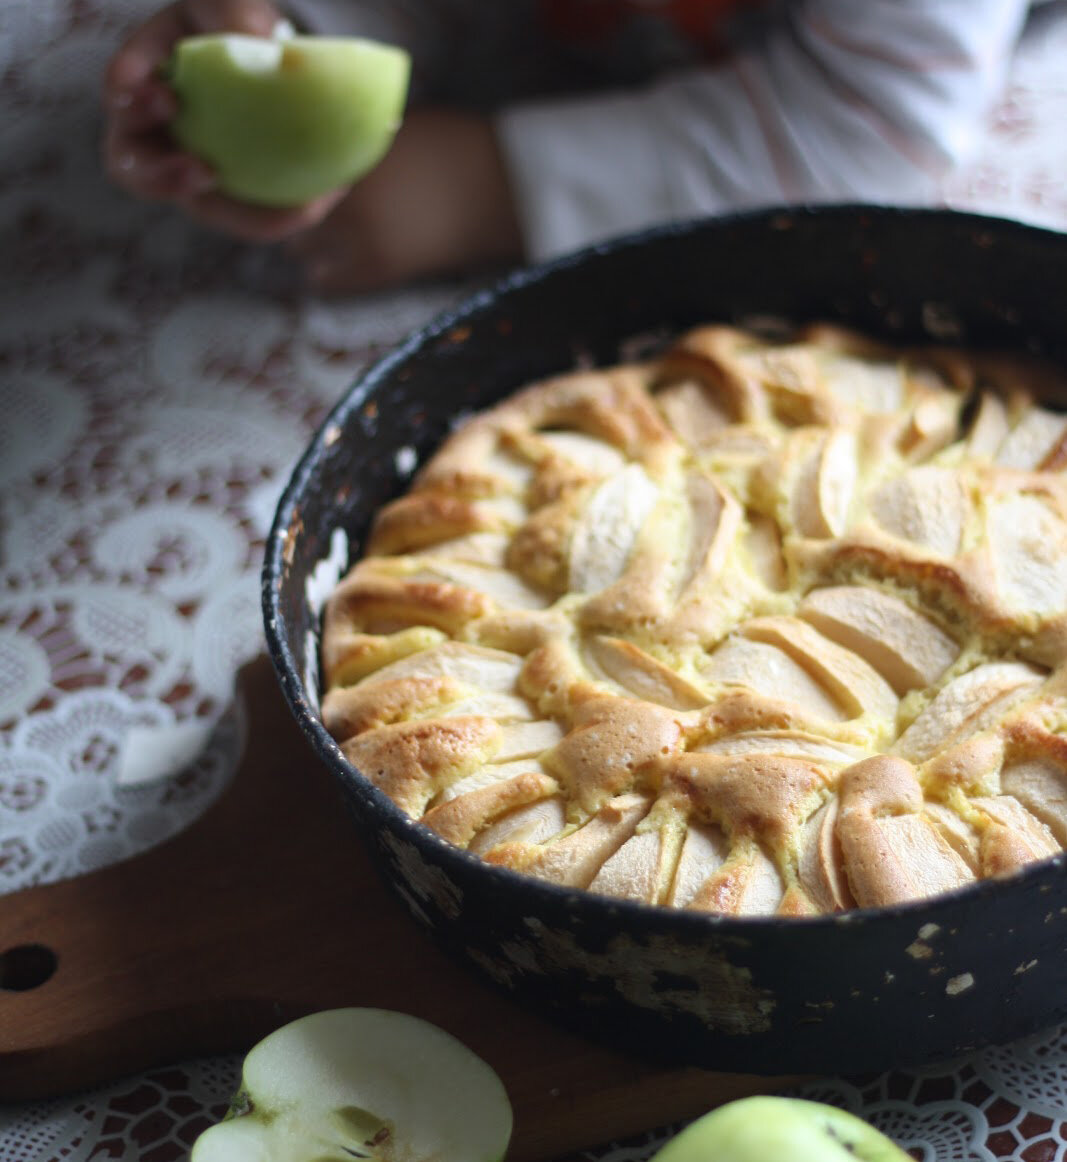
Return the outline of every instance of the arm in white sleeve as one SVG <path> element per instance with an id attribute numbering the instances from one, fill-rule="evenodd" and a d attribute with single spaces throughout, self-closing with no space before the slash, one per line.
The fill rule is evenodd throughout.
<path id="1" fill-rule="evenodd" d="M 518 106 L 501 112 L 496 127 L 509 170 L 530 257 L 543 258 L 620 233 L 671 220 L 768 204 L 836 201 L 907 202 L 926 197 L 945 170 L 965 156 L 990 105 L 1001 88 L 1028 6 L 1025 0 L 810 0 L 784 7 L 757 43 L 736 49 L 722 64 L 673 76 L 641 91 Z"/>

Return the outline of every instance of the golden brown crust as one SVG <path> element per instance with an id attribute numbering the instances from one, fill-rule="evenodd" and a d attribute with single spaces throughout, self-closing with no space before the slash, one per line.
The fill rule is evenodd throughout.
<path id="1" fill-rule="evenodd" d="M 422 822 L 443 837 L 456 845 L 466 847 L 480 830 L 509 811 L 548 798 L 558 792 L 558 787 L 554 780 L 538 772 L 530 771 L 499 782 L 492 783 L 471 792 L 438 804 L 423 815 Z"/>
<path id="2" fill-rule="evenodd" d="M 592 815 L 609 799 L 641 783 L 652 764 L 681 749 L 684 733 L 676 715 L 649 702 L 616 698 L 594 697 L 578 706 L 573 715 L 571 728 L 562 740 L 545 759 L 574 803 L 585 813 Z"/>
<path id="3" fill-rule="evenodd" d="M 489 757 L 500 735 L 500 724 L 489 718 L 451 716 L 447 718 L 394 723 L 356 736 L 341 744 L 345 757 L 409 814 L 421 815 L 436 793 Z"/>
<path id="4" fill-rule="evenodd" d="M 438 711 L 443 712 L 463 696 L 465 689 L 462 684 L 449 677 L 412 676 L 405 678 L 382 681 L 368 685 L 336 686 L 328 691 L 322 701 L 321 713 L 326 728 L 336 738 L 346 740 L 367 731 Z"/>
<path id="5" fill-rule="evenodd" d="M 689 331 L 651 361 L 556 376 L 527 388 L 462 425 L 419 472 L 410 491 L 377 514 L 367 549 L 328 601 L 323 624 L 324 721 L 352 763 L 413 817 L 488 861 L 571 887 L 668 906 L 748 914 L 807 915 L 903 902 L 1011 871 L 1067 848 L 1067 419 L 1049 405 L 1067 399 L 1065 376 L 1038 361 L 941 348 L 898 350 L 835 326 L 813 325 L 776 341 L 718 323 Z"/>

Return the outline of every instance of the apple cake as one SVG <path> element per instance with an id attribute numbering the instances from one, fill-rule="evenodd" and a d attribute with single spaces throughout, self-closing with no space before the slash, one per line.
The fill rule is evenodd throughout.
<path id="1" fill-rule="evenodd" d="M 900 350 L 826 324 L 774 336 L 720 324 L 694 328 L 651 356 L 544 379 L 463 423 L 417 473 L 408 492 L 376 514 L 362 557 L 339 582 L 324 608 L 322 719 L 352 765 L 415 820 L 488 862 L 560 885 L 670 907 L 738 914 L 811 915 L 925 898 L 1053 856 L 1067 846 L 1067 423 L 1050 402 L 1066 398 L 1062 373 L 1041 361 L 938 346 Z"/>

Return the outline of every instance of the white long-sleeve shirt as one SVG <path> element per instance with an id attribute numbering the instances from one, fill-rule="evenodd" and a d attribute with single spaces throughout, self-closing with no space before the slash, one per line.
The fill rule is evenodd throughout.
<path id="1" fill-rule="evenodd" d="M 493 113 L 531 259 L 549 257 L 617 234 L 672 220 L 769 204 L 856 201 L 902 204 L 926 200 L 946 170 L 966 158 L 990 105 L 1000 91 L 1028 9 L 1028 0 L 802 0 L 779 2 L 727 31 L 728 52 L 707 64 L 667 34 L 657 38 L 655 0 L 647 0 L 637 33 L 646 56 L 638 82 L 613 82 L 612 61 L 597 63 L 602 86 L 584 85 L 578 95 L 535 97 L 534 60 L 546 61 L 547 49 L 531 21 L 528 3 L 480 4 L 473 0 L 294 0 L 298 16 L 316 31 L 365 34 L 408 46 L 414 55 L 417 98 L 468 92 L 481 80 L 503 97 Z M 617 38 L 616 77 L 631 71 L 634 36 Z M 498 80 L 508 75 L 515 98 Z"/>

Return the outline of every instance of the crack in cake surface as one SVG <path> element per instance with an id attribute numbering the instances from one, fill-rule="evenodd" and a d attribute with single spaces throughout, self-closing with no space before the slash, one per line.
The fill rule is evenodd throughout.
<path id="1" fill-rule="evenodd" d="M 650 361 L 560 375 L 532 385 L 464 423 L 417 475 L 409 492 L 378 513 L 364 554 L 328 599 L 323 623 L 324 722 L 354 766 L 412 816 L 482 859 L 563 885 L 673 907 L 742 914 L 808 915 L 922 898 L 1046 858 L 1067 846 L 1067 477 L 1067 419 L 1043 404 L 1057 373 L 1029 361 L 937 348 L 902 352 L 830 326 L 810 327 L 774 344 L 727 325 L 695 328 Z"/>

